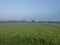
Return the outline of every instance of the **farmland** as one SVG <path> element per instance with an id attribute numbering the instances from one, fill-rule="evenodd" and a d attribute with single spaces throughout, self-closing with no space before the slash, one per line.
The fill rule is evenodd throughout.
<path id="1" fill-rule="evenodd" d="M 60 45 L 60 23 L 0 23 L 0 45 Z"/>

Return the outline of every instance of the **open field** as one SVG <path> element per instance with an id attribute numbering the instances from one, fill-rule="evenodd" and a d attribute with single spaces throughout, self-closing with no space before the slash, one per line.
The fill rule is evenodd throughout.
<path id="1" fill-rule="evenodd" d="M 60 23 L 0 23 L 0 45 L 60 45 Z"/>

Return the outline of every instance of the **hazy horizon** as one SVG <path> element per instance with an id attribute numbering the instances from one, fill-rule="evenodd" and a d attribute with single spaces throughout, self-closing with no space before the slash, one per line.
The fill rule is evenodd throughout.
<path id="1" fill-rule="evenodd" d="M 28 20 L 28 21 L 32 20 L 45 21 L 60 21 L 60 0 L 0 0 L 0 20 Z"/>

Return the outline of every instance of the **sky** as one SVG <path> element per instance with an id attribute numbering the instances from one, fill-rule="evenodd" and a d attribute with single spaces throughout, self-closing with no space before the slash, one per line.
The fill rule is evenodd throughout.
<path id="1" fill-rule="evenodd" d="M 32 20 L 43 21 L 60 21 L 60 0 L 0 0 L 0 20 L 30 20 L 28 21 Z"/>

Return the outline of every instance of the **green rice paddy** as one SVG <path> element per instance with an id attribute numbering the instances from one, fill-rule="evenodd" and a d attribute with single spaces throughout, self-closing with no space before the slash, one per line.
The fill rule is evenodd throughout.
<path id="1" fill-rule="evenodd" d="M 0 23 L 0 45 L 60 45 L 60 23 Z"/>

